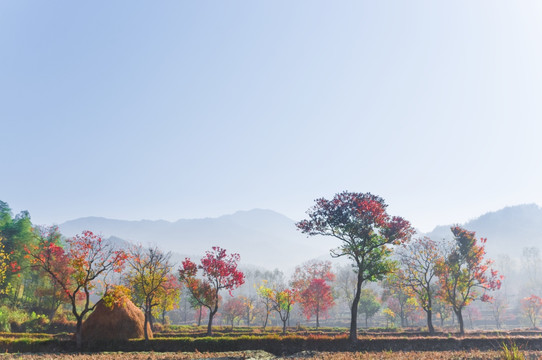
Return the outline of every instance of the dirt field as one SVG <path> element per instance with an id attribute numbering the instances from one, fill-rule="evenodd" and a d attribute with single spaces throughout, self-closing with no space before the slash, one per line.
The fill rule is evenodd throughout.
<path id="1" fill-rule="evenodd" d="M 483 351 L 459 352 L 391 352 L 369 353 L 326 353 L 305 352 L 283 357 L 276 357 L 271 354 L 261 351 L 248 351 L 244 352 L 206 353 L 154 353 L 150 352 L 140 353 L 108 353 L 86 354 L 10 354 L 0 355 L 0 359 L 41 360 L 65 360 L 148 360 L 193 359 L 245 360 L 252 359 L 256 360 L 287 359 L 298 359 L 309 360 L 313 359 L 332 360 L 367 360 L 371 359 L 380 360 L 455 360 L 466 359 L 477 360 L 502 359 L 502 353 L 495 351 L 481 352 Z M 532 360 L 537 359 L 542 359 L 542 352 L 531 352 L 527 351 L 523 353 L 526 359 Z"/>

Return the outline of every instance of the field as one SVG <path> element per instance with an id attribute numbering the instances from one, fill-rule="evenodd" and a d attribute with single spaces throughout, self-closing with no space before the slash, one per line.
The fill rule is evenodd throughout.
<path id="1" fill-rule="evenodd" d="M 305 352 L 284 356 L 276 356 L 260 351 L 209 353 L 184 353 L 180 352 L 160 353 L 149 352 L 133 353 L 108 353 L 86 354 L 7 354 L 0 357 L 6 359 L 35 360 L 47 360 L 51 359 L 74 360 L 152 360 L 187 359 L 196 359 L 245 360 L 252 359 L 256 360 L 287 359 L 302 359 L 309 360 L 313 359 L 332 360 L 368 360 L 372 359 L 379 360 L 451 360 L 468 359 L 475 360 L 510 359 L 520 359 L 522 358 L 505 357 L 502 351 L 476 351 L 412 352 L 380 352 L 376 353 L 328 352 Z M 542 359 L 542 353 L 529 351 L 522 352 L 527 360 Z"/>
<path id="2" fill-rule="evenodd" d="M 171 359 L 295 359 L 403 359 L 423 360 L 430 359 L 520 359 L 520 357 L 504 357 L 504 348 L 514 348 L 528 359 L 542 359 L 542 332 L 521 330 L 501 332 L 496 331 L 470 332 L 462 336 L 454 333 L 440 332 L 430 336 L 426 333 L 418 330 L 393 331 L 382 329 L 360 332 L 358 344 L 352 345 L 348 340 L 344 328 L 323 328 L 318 330 L 301 328 L 291 329 L 286 335 L 282 335 L 279 328 L 266 329 L 244 328 L 231 329 L 227 327 L 216 327 L 213 338 L 206 336 L 204 327 L 180 326 L 172 326 L 156 334 L 148 343 L 142 340 L 90 344 L 83 349 L 83 353 L 77 353 L 69 334 L 49 335 L 50 334 L 4 333 L 0 334 L 0 349 L 4 358 L 47 360 L 52 359 L 97 360 L 124 359 L 160 360 Z"/>

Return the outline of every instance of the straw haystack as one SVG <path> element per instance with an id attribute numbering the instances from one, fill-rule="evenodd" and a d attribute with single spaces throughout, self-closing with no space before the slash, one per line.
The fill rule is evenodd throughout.
<path id="1" fill-rule="evenodd" d="M 82 337 L 83 341 L 88 342 L 116 340 L 124 340 L 136 338 L 144 338 L 144 313 L 127 298 L 119 304 L 110 308 L 106 306 L 103 300 L 99 301 L 94 310 L 82 324 Z M 149 325 L 148 330 L 149 338 L 152 338 L 152 332 Z"/>

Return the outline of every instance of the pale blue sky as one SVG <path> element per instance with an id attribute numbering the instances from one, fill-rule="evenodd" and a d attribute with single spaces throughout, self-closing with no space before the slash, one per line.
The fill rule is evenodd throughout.
<path id="1" fill-rule="evenodd" d="M 269 208 L 299 221 L 318 196 L 330 197 L 341 190 L 376 193 L 386 199 L 391 213 L 401 215 L 426 232 L 436 225 L 464 221 L 488 211 L 510 205 L 542 201 L 542 3 L 538 1 L 237 1 L 47 1 L 1 0 L 0 5 L 0 135 L 3 153 L 0 169 L 0 200 L 8 202 L 15 212 L 28 209 L 37 224 L 50 224 L 88 215 L 125 219 L 177 219 L 220 215 L 253 208 Z"/>

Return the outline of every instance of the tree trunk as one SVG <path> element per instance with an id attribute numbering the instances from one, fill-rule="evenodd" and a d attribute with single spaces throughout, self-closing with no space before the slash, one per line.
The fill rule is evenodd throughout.
<path id="1" fill-rule="evenodd" d="M 151 310 L 149 308 L 148 315 L 149 322 L 150 328 L 153 332 L 154 330 L 154 322 Z"/>
<path id="2" fill-rule="evenodd" d="M 430 334 L 434 334 L 435 331 L 434 328 L 432 321 L 432 309 L 431 311 L 430 309 L 426 311 L 427 315 L 427 320 L 428 330 Z"/>
<path id="3" fill-rule="evenodd" d="M 78 317 L 76 317 L 77 321 L 76 326 L 75 339 L 76 337 L 76 348 L 80 350 L 82 347 L 82 316 Z"/>
<path id="4" fill-rule="evenodd" d="M 144 334 L 145 340 L 147 343 L 149 339 L 148 328 L 148 324 L 149 320 L 148 317 L 148 313 L 146 310 L 144 313 Z"/>
<path id="5" fill-rule="evenodd" d="M 320 328 L 319 327 L 319 313 L 317 310 L 316 315 L 316 329 Z"/>
<path id="6" fill-rule="evenodd" d="M 464 323 L 462 313 L 460 308 L 458 311 L 453 310 L 456 314 L 458 321 L 460 329 L 460 334 L 464 335 Z"/>
<path id="7" fill-rule="evenodd" d="M 207 328 L 207 336 L 212 336 L 212 326 L 213 318 L 216 312 L 216 309 L 213 313 L 213 311 L 209 311 L 209 320 Z"/>
<path id="8" fill-rule="evenodd" d="M 198 328 L 201 324 L 202 314 L 202 306 L 200 306 L 199 311 L 198 324 Z"/>
<path id="9" fill-rule="evenodd" d="M 288 319 L 284 319 L 283 322 L 283 332 L 281 333 L 286 334 L 286 326 Z"/>
<path id="10" fill-rule="evenodd" d="M 267 311 L 266 314 L 265 320 L 263 326 L 263 330 L 265 330 L 268 322 L 269 315 L 269 311 Z"/>
<path id="11" fill-rule="evenodd" d="M 361 292 L 361 288 L 363 280 L 361 274 L 358 273 L 357 283 L 356 288 L 356 292 L 353 301 L 351 309 L 351 323 L 350 327 L 349 340 L 353 342 L 357 341 L 357 314 L 358 308 Z"/>

